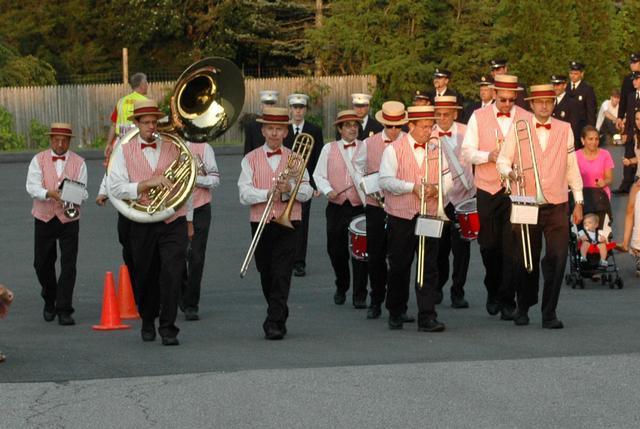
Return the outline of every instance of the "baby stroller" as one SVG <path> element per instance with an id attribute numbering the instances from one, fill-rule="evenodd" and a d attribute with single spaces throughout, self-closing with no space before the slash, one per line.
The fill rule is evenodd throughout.
<path id="1" fill-rule="evenodd" d="M 622 289 L 624 285 L 623 280 L 620 276 L 613 251 L 617 244 L 612 241 L 611 224 L 611 207 L 609 199 L 605 191 L 599 188 L 584 188 L 584 214 L 593 213 L 599 215 L 600 223 L 597 228 L 608 238 L 607 249 L 607 267 L 599 265 L 600 257 L 597 246 L 593 243 L 589 248 L 586 261 L 581 260 L 580 247 L 578 236 L 578 228 L 582 225 L 572 225 L 570 230 L 569 251 L 570 271 L 565 275 L 566 284 L 574 288 L 585 289 L 584 278 L 590 278 L 595 281 L 600 281 L 602 285 L 608 285 L 610 289 Z M 573 200 L 570 205 L 573 207 Z"/>

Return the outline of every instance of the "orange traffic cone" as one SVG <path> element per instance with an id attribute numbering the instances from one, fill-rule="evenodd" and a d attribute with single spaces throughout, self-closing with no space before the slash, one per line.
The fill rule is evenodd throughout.
<path id="1" fill-rule="evenodd" d="M 136 307 L 128 267 L 124 264 L 122 264 L 119 270 L 117 299 L 118 297 L 119 310 L 121 319 L 140 319 L 140 317 Z"/>
<path id="2" fill-rule="evenodd" d="M 106 272 L 105 276 L 104 287 L 102 312 L 100 325 L 93 325 L 93 330 L 110 330 L 129 329 L 130 325 L 125 325 L 121 323 L 120 315 L 116 297 L 113 273 L 111 272 Z"/>

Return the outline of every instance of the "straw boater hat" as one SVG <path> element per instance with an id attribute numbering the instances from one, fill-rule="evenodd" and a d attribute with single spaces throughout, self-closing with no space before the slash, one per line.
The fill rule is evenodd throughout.
<path id="1" fill-rule="evenodd" d="M 291 122 L 289 118 L 288 109 L 283 107 L 278 107 L 266 106 L 263 110 L 262 115 L 256 119 L 256 122 L 267 124 L 272 124 L 289 125 Z"/>
<path id="2" fill-rule="evenodd" d="M 530 100 L 539 99 L 556 99 L 556 94 L 552 84 L 542 84 L 540 85 L 532 85 L 530 88 L 529 96 L 525 98 L 526 101 Z"/>
<path id="3" fill-rule="evenodd" d="M 462 109 L 462 107 L 457 104 L 457 96 L 435 96 L 435 102 L 434 107 L 437 111 L 437 109 Z"/>
<path id="4" fill-rule="evenodd" d="M 355 121 L 361 123 L 362 119 L 358 116 L 354 110 L 344 110 L 339 112 L 336 119 L 334 123 L 334 127 L 335 126 L 344 122 L 351 121 Z"/>
<path id="5" fill-rule="evenodd" d="M 142 99 L 140 100 L 134 100 L 134 110 L 132 115 L 127 118 L 130 122 L 131 121 L 136 118 L 147 115 L 157 116 L 158 118 L 166 116 L 159 108 L 156 101 L 148 99 Z"/>
<path id="6" fill-rule="evenodd" d="M 430 105 L 428 106 L 409 106 L 407 109 L 408 121 L 416 121 L 426 119 L 434 120 L 435 116 L 434 112 L 435 112 L 434 106 Z"/>
<path id="7" fill-rule="evenodd" d="M 497 90 L 502 90 L 521 91 L 524 89 L 518 85 L 518 80 L 517 76 L 504 74 L 495 76 L 493 84 L 488 87 Z"/>
<path id="8" fill-rule="evenodd" d="M 55 123 L 51 123 L 50 130 L 47 134 L 51 136 L 55 135 L 59 135 L 69 137 L 75 137 L 72 132 L 71 124 L 67 123 L 57 123 L 53 122 Z"/>
<path id="9" fill-rule="evenodd" d="M 400 102 L 396 101 L 388 101 L 384 103 L 383 102 L 381 110 L 376 113 L 375 118 L 377 121 L 384 125 L 391 126 L 396 125 L 403 125 L 408 122 L 407 115 L 404 104 Z"/>

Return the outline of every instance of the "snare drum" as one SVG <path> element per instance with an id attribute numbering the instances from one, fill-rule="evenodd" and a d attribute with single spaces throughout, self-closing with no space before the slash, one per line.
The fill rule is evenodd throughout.
<path id="1" fill-rule="evenodd" d="M 366 224 L 366 218 L 364 214 L 353 217 L 348 228 L 349 232 L 349 246 L 350 252 L 353 258 L 360 261 L 367 261 L 368 256 L 367 253 Z"/>
<path id="2" fill-rule="evenodd" d="M 463 239 L 470 241 L 477 239 L 480 227 L 480 222 L 477 210 L 477 201 L 475 197 L 462 202 L 455 207 L 456 220 L 459 225 L 460 234 Z"/>

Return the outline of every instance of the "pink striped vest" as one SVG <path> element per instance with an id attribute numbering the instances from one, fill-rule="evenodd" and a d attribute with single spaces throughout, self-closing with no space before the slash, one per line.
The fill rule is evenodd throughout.
<path id="1" fill-rule="evenodd" d="M 445 197 L 445 205 L 450 201 L 454 206 L 474 196 L 476 192 L 472 168 L 471 164 L 466 162 L 462 156 L 461 150 L 466 130 L 466 125 L 455 122 L 450 129 L 452 133 L 451 138 L 455 139 L 456 143 L 453 151 L 461 167 L 468 184 L 470 185 L 470 190 L 466 189 L 460 178 L 455 178 L 458 174 L 453 167 L 451 162 L 448 162 L 453 180 L 453 185 Z M 438 132 L 442 131 L 439 127 L 435 127 L 431 137 L 441 138 L 444 144 L 449 144 L 444 142 L 444 138 L 451 139 L 447 137 L 440 137 Z M 443 158 L 447 157 L 446 149 L 443 153 Z"/>
<path id="2" fill-rule="evenodd" d="M 504 139 L 504 137 L 493 110 L 493 105 L 489 105 L 477 110 L 473 113 L 476 117 L 478 130 L 478 150 L 489 152 L 494 150 L 496 146 L 496 130 L 497 130 L 499 138 Z M 478 189 L 481 189 L 493 195 L 497 193 L 502 187 L 496 164 L 493 162 L 475 165 L 475 184 Z M 513 133 L 515 121 L 522 119 L 529 119 L 532 114 L 515 105 L 515 113 L 512 124 L 508 132 Z"/>
<path id="3" fill-rule="evenodd" d="M 424 175 L 424 162 L 419 166 L 416 161 L 415 156 L 407 135 L 406 134 L 403 138 L 392 143 L 396 156 L 398 168 L 397 169 L 396 177 L 401 180 L 413 183 L 420 183 Z M 411 192 L 400 195 L 395 195 L 390 192 L 385 192 L 385 208 L 386 212 L 393 216 L 409 220 L 419 213 L 420 209 L 420 198 Z M 428 184 L 437 184 L 438 180 L 438 174 L 437 170 L 438 164 L 437 149 L 435 146 L 433 149 L 429 148 L 428 153 L 429 171 Z M 427 213 L 432 216 L 436 214 L 437 204 L 437 199 L 433 198 L 427 199 Z"/>
<path id="4" fill-rule="evenodd" d="M 176 160 L 179 154 L 178 148 L 168 140 L 163 139 L 160 149 L 160 154 L 156 168 L 153 171 L 143 153 L 141 146 L 141 140 L 138 138 L 123 146 L 123 151 L 130 181 L 134 183 L 140 182 L 149 179 L 154 176 L 163 175 L 166 170 L 174 160 Z M 168 224 L 180 217 L 186 215 L 186 204 L 183 204 L 180 208 L 176 210 L 175 214 L 163 221 Z M 138 202 L 142 204 L 146 204 L 150 201 L 146 192 L 139 196 Z"/>
<path id="5" fill-rule="evenodd" d="M 379 171 L 382 155 L 385 148 L 393 142 L 385 142 L 383 132 L 380 132 L 368 138 L 363 142 L 367 150 L 367 174 L 375 173 Z M 366 205 L 379 206 L 378 202 L 370 196 L 366 196 Z M 402 134 L 398 137 L 402 139 Z"/>
<path id="6" fill-rule="evenodd" d="M 77 181 L 79 177 L 81 169 L 85 159 L 70 151 L 67 151 L 65 165 L 61 176 L 57 175 L 55 166 L 52 160 L 52 150 L 46 150 L 35 155 L 42 172 L 42 185 L 46 190 L 57 189 L 65 177 Z M 58 218 L 61 223 L 66 223 L 79 220 L 82 214 L 75 218 L 71 219 L 64 215 L 63 203 L 50 198 L 44 201 L 33 199 L 32 214 L 35 218 L 44 222 L 49 222 L 54 216 Z M 76 208 L 81 212 L 80 206 Z"/>
<path id="7" fill-rule="evenodd" d="M 340 141 L 335 141 L 330 143 L 330 147 L 327 160 L 327 178 L 333 190 L 340 193 L 331 203 L 342 205 L 348 199 L 352 206 L 361 206 L 362 202 L 354 186 L 354 184 L 340 151 L 339 145 L 344 144 Z M 353 152 L 354 156 L 363 142 L 355 139 L 356 147 Z"/>
<path id="8" fill-rule="evenodd" d="M 211 189 L 195 186 L 192 196 L 193 206 L 194 209 L 202 206 L 212 201 L 212 193 Z M 190 143 L 189 147 L 194 156 L 197 155 L 203 160 L 204 160 L 205 145 L 209 143 Z"/>
<path id="9" fill-rule="evenodd" d="M 281 147 L 282 152 L 278 166 L 274 172 L 267 161 L 267 156 L 262 146 L 246 154 L 246 157 L 253 172 L 253 186 L 258 189 L 271 189 L 274 185 L 275 181 L 280 173 L 285 169 L 291 151 L 285 147 Z M 253 204 L 250 208 L 250 222 L 259 222 L 266 206 L 266 203 Z M 288 202 L 283 202 L 279 199 L 275 199 L 272 209 L 271 214 L 268 218 L 267 223 L 274 218 L 278 218 L 284 211 Z M 301 220 L 301 204 L 297 200 L 293 205 L 291 216 L 291 220 Z"/>
<path id="10" fill-rule="evenodd" d="M 568 134 L 571 128 L 569 123 L 551 118 L 548 142 L 543 152 L 537 136 L 535 121 L 533 117 L 528 121 L 531 128 L 531 135 L 538 168 L 542 191 L 547 202 L 553 204 L 560 204 L 568 201 L 567 158 L 567 144 Z M 523 145 L 521 150 L 525 172 L 525 191 L 527 196 L 535 196 L 535 182 L 534 173 L 532 169 L 531 152 L 529 146 Z M 514 158 L 515 163 L 518 159 L 516 150 Z"/>

